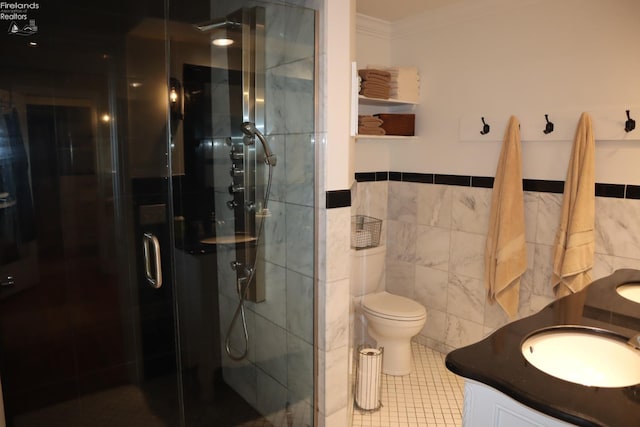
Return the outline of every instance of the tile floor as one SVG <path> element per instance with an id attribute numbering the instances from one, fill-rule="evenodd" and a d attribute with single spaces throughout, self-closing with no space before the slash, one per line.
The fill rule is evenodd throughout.
<path id="1" fill-rule="evenodd" d="M 381 395 L 382 407 L 374 412 L 366 412 L 354 408 L 352 427 L 414 427 L 435 426 L 458 427 L 462 425 L 462 416 L 464 380 L 446 369 L 443 354 L 416 343 L 412 343 L 414 369 L 410 375 L 402 377 L 383 375 Z"/>
<path id="2" fill-rule="evenodd" d="M 173 382 L 162 379 L 149 383 L 146 391 L 134 385 L 126 385 L 91 394 L 49 406 L 14 417 L 9 425 L 17 427 L 171 427 L 179 425 L 176 401 L 176 390 L 170 387 Z M 217 390 L 219 396 L 213 401 L 206 403 L 194 400 L 194 396 L 188 396 L 187 404 L 188 410 L 186 424 L 191 427 L 285 427 L 293 425 L 300 426 L 310 425 L 310 412 L 307 405 L 298 404 L 289 406 L 288 410 L 262 417 L 236 394 L 225 386 L 219 386 Z"/>
<path id="3" fill-rule="evenodd" d="M 447 370 L 444 364 L 444 355 L 414 342 L 412 346 L 414 369 L 410 375 L 404 377 L 382 376 L 382 406 L 380 410 L 368 413 L 355 408 L 352 427 L 422 427 L 426 426 L 459 427 L 462 423 L 461 412 L 463 404 L 463 393 L 464 381 Z M 124 426 L 166 427 L 167 423 L 150 408 L 143 394 L 137 387 L 125 386 L 81 398 L 76 401 L 62 403 L 23 416 L 15 420 L 15 427 L 48 426 Z M 215 425 L 232 425 L 244 427 L 291 426 L 307 426 L 311 424 L 308 405 L 292 405 L 288 410 L 273 414 L 265 418 L 238 423 Z"/>

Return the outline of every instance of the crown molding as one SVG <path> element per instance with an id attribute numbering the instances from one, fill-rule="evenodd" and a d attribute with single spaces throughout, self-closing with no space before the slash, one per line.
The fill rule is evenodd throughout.
<path id="1" fill-rule="evenodd" d="M 356 16 L 356 33 L 387 40 L 387 41 L 391 39 L 392 29 L 392 23 L 388 21 L 357 13 Z"/>

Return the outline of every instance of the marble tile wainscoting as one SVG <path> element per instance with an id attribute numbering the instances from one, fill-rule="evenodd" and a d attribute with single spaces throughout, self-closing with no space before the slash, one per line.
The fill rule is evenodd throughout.
<path id="1" fill-rule="evenodd" d="M 355 190 L 352 212 L 384 218 L 387 248 L 386 271 L 386 291 L 414 299 L 427 307 L 428 315 L 425 327 L 415 340 L 431 348 L 444 352 L 475 342 L 509 321 L 499 306 L 486 303 L 483 279 L 483 259 L 492 192 L 492 178 L 384 172 L 378 173 L 357 174 L 358 182 Z M 555 298 L 550 285 L 553 242 L 561 211 L 563 182 L 525 180 L 525 209 L 528 267 L 521 284 L 518 318 L 535 313 Z M 605 276 L 620 268 L 640 268 L 640 202 L 637 198 L 638 187 L 629 185 L 596 184 L 596 251 L 593 280 Z"/>

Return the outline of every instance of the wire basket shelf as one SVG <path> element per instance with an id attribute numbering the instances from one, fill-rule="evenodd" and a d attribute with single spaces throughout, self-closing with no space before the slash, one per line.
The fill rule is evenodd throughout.
<path id="1" fill-rule="evenodd" d="M 371 248 L 379 246 L 382 224 L 382 220 L 372 217 L 364 215 L 357 215 L 352 216 L 351 231 L 351 247 L 357 250 Z"/>

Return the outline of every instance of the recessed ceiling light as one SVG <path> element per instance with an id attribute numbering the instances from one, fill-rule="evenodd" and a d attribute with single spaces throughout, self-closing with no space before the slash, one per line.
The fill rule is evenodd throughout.
<path id="1" fill-rule="evenodd" d="M 216 46 L 223 47 L 229 46 L 233 44 L 235 42 L 231 39 L 225 38 L 217 38 L 212 40 L 212 44 Z"/>
<path id="2" fill-rule="evenodd" d="M 38 45 L 38 43 L 34 41 L 30 41 L 29 43 L 28 41 L 28 45 L 31 47 L 37 47 Z"/>

